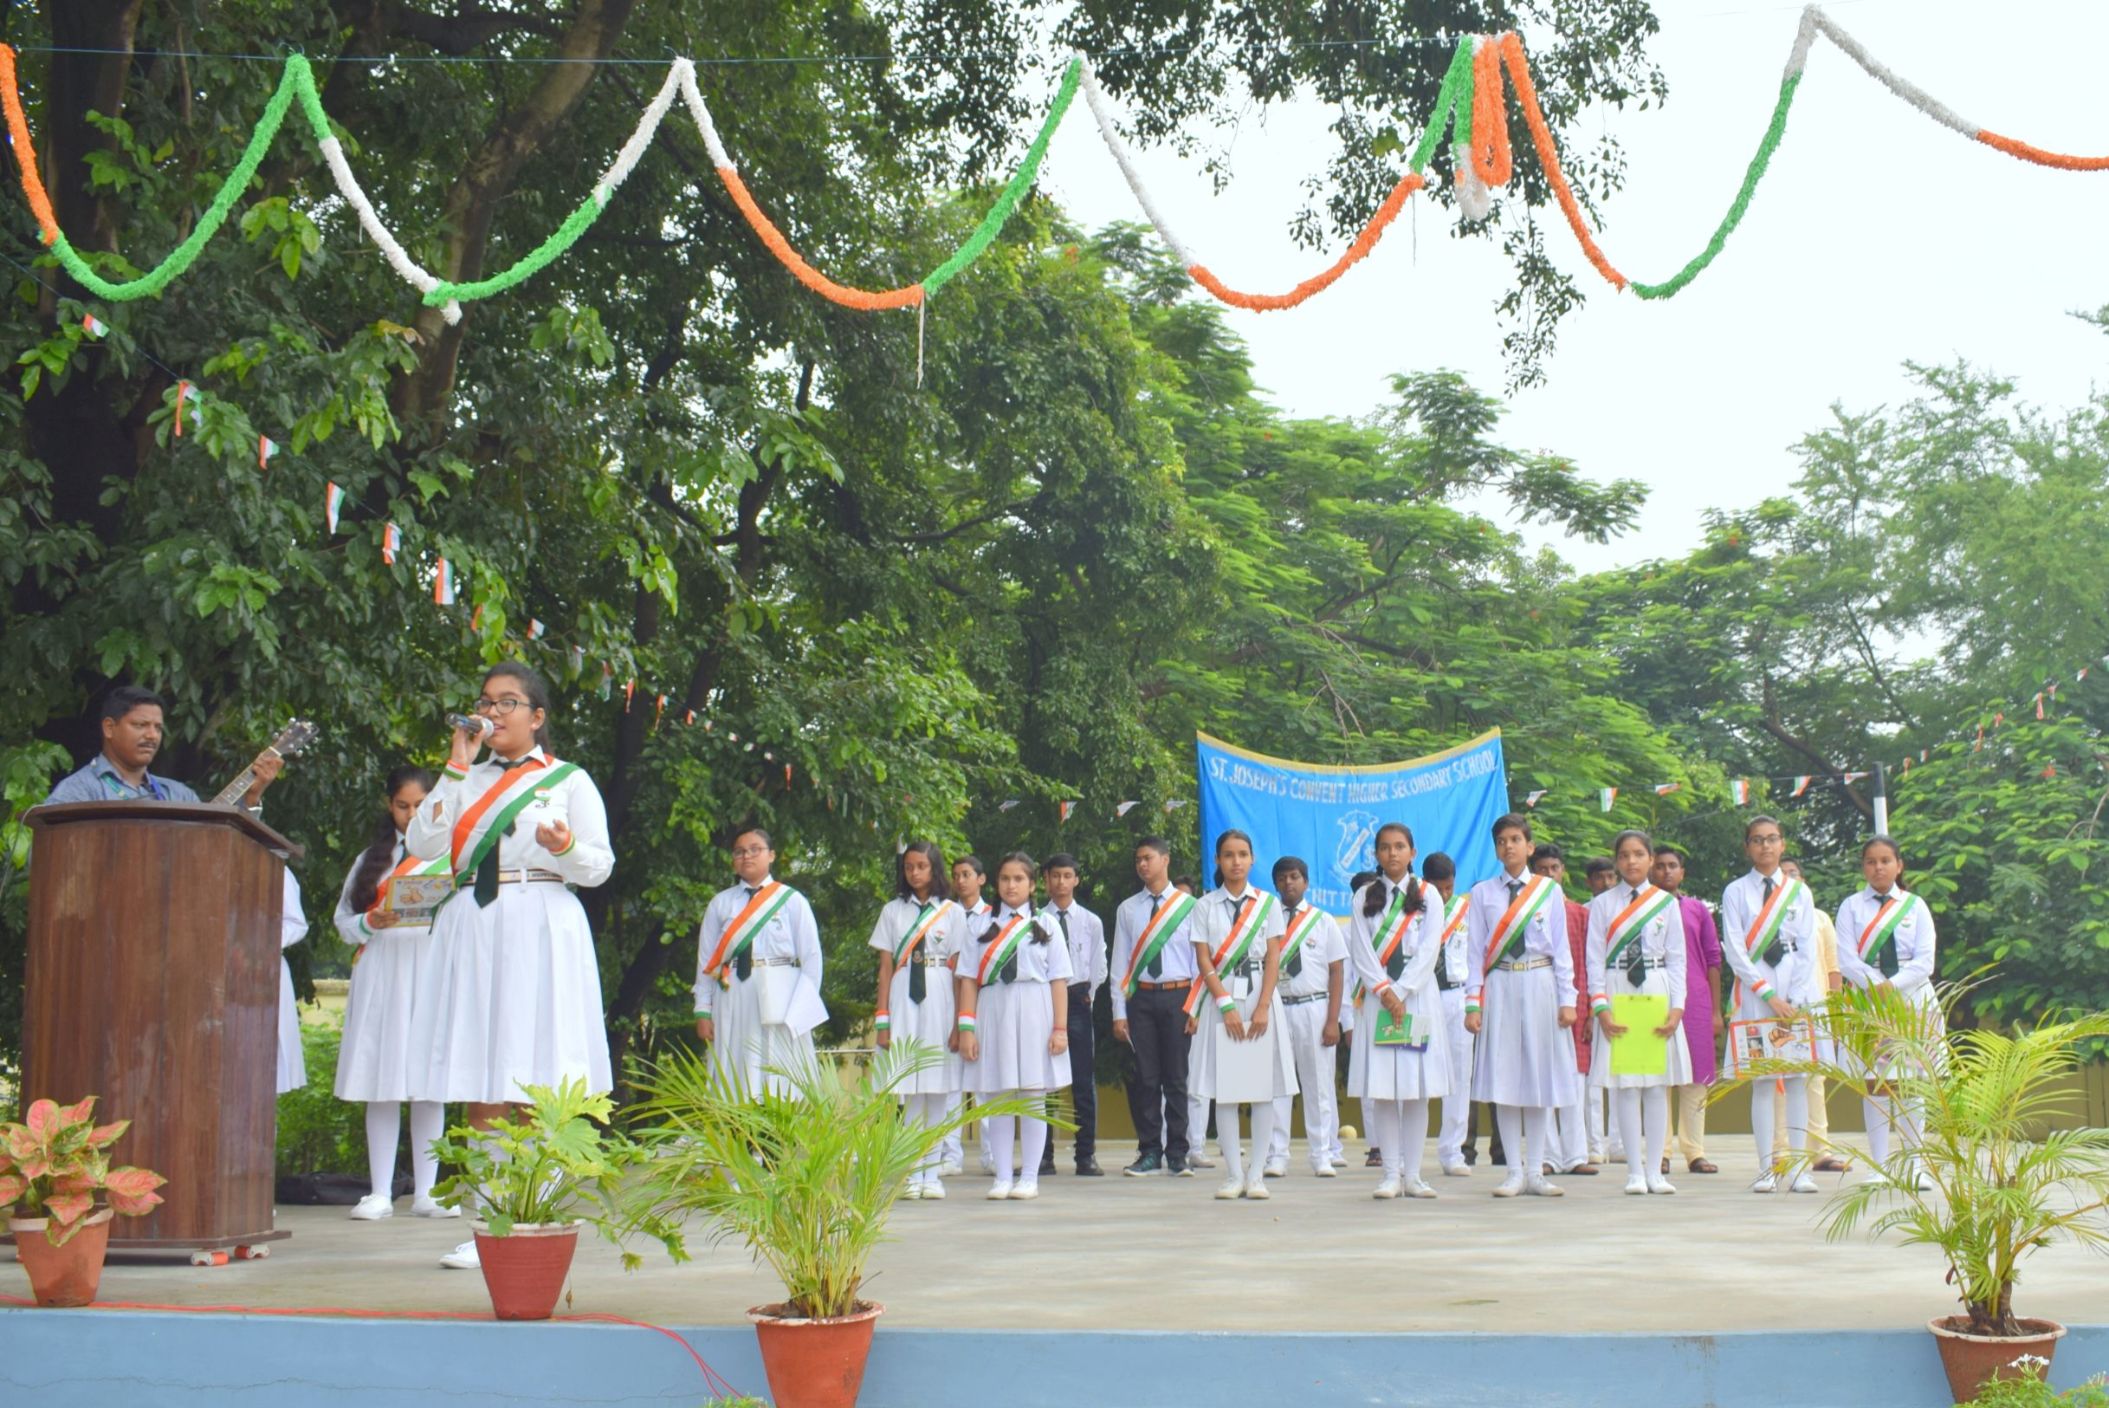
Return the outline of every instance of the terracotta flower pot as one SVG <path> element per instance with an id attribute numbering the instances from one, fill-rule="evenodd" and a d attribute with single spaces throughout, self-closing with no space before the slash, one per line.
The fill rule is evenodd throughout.
<path id="1" fill-rule="evenodd" d="M 572 1263 L 580 1230 L 578 1224 L 515 1224 L 506 1237 L 491 1236 L 484 1222 L 474 1223 L 474 1239 L 494 1314 L 499 1320 L 546 1320 L 551 1317 Z"/>
<path id="2" fill-rule="evenodd" d="M 62 1245 L 53 1245 L 47 1237 L 48 1218 L 9 1218 L 9 1229 L 14 1235 L 17 1254 L 28 1275 L 36 1303 L 48 1307 L 79 1307 L 91 1304 L 96 1296 L 105 1259 L 113 1213 L 106 1207 L 91 1213 L 80 1231 Z"/>
<path id="3" fill-rule="evenodd" d="M 2045 1376 L 2059 1340 L 2066 1334 L 2066 1326 L 2050 1320 L 2019 1319 L 2024 1335 L 2013 1337 L 1990 1336 L 1968 1333 L 1969 1319 L 1964 1316 L 1947 1316 L 1928 1322 L 1935 1339 L 1955 1403 L 1968 1403 L 1976 1397 L 1983 1385 L 1996 1377 L 2018 1377 L 2020 1370 L 2010 1368 L 2025 1355 L 2040 1358 Z"/>
<path id="4" fill-rule="evenodd" d="M 859 1394 L 878 1316 L 883 1313 L 883 1305 L 860 1301 L 860 1308 L 848 1316 L 815 1319 L 799 1317 L 788 1304 L 754 1307 L 747 1312 L 755 1327 L 771 1395 L 778 1408 L 853 1408 Z"/>

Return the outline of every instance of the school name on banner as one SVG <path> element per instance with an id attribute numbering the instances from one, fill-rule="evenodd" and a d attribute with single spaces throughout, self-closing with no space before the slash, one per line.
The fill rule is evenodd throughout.
<path id="1" fill-rule="evenodd" d="M 1473 883 L 1497 869 L 1490 834 L 1492 822 L 1509 807 L 1502 739 L 1498 728 L 1446 752 L 1390 764 L 1342 767 L 1299 762 L 1251 752 L 1205 734 L 1196 735 L 1203 879 L 1212 868 L 1214 839 L 1225 829 L 1243 830 L 1254 839 L 1256 883 L 1271 889 L 1272 863 L 1283 854 L 1301 857 L 1309 867 L 1312 902 L 1343 916 L 1352 904 L 1351 877 L 1374 866 L 1375 832 L 1387 822 L 1401 821 L 1412 830 L 1419 856 L 1444 850 L 1457 861 L 1461 885 Z"/>

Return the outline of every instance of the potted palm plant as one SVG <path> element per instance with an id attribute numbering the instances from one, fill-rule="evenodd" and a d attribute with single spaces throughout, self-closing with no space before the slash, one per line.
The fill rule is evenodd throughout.
<path id="1" fill-rule="evenodd" d="M 2058 1240 L 2109 1247 L 2109 1129 L 2051 1127 L 2080 1104 L 2077 1071 L 2109 1036 L 2109 1013 L 2096 1013 L 2008 1034 L 1984 1029 L 1956 1030 L 1946 1020 L 1970 985 L 1941 985 L 1937 1005 L 1920 1006 L 1887 985 L 1832 994 L 1824 1015 L 1832 1049 L 1813 1062 L 1759 1061 L 1733 1084 L 1785 1074 L 1819 1074 L 1852 1088 L 1869 1089 L 1868 1070 L 1882 1073 L 1873 1087 L 1919 1124 L 1917 1139 L 1900 1139 L 1888 1162 L 1833 1194 L 1821 1217 L 1829 1238 L 1897 1233 L 1904 1243 L 1938 1247 L 1963 1311 L 1929 1321 L 1956 1401 L 1967 1402 L 1989 1380 L 2029 1364 L 2047 1365 L 2066 1329 L 2056 1321 L 2016 1316 L 2013 1295 L 2025 1259 Z"/>
<path id="2" fill-rule="evenodd" d="M 64 1107 L 47 1098 L 33 1102 L 23 1122 L 0 1124 L 0 1205 L 10 1208 L 9 1227 L 39 1306 L 68 1307 L 90 1305 L 98 1291 L 113 1216 L 141 1217 L 163 1201 L 157 1190 L 167 1182 L 161 1175 L 137 1167 L 109 1167 L 108 1149 L 129 1129 L 129 1119 L 98 1126 L 93 1122 L 95 1095 Z"/>
<path id="3" fill-rule="evenodd" d="M 622 1216 L 613 1198 L 622 1177 L 646 1155 L 642 1145 L 607 1127 L 613 1106 L 609 1095 L 589 1095 L 581 1078 L 554 1087 L 526 1086 L 529 1102 L 481 1131 L 467 1126 L 454 1127 L 434 1146 L 439 1158 L 459 1170 L 434 1188 L 437 1201 L 475 1213 L 473 1231 L 482 1271 L 497 1319 L 546 1320 L 551 1316 L 571 1266 L 581 1227 L 591 1224 L 612 1238 L 636 1232 L 662 1236 L 663 1228 L 650 1217 Z M 625 1252 L 625 1266 L 634 1266 L 638 1258 Z"/>
<path id="4" fill-rule="evenodd" d="M 829 1057 L 781 1072 L 790 1091 L 753 1094 L 717 1076 L 700 1052 L 680 1052 L 639 1072 L 641 1139 L 655 1150 L 651 1163 L 629 1192 L 633 1218 L 662 1229 L 695 1214 L 707 1219 L 712 1240 L 739 1240 L 776 1274 L 786 1293 L 783 1302 L 750 1309 L 771 1391 L 778 1408 L 848 1408 L 856 1401 L 881 1305 L 860 1298 L 865 1269 L 909 1176 L 952 1133 L 973 1119 L 1046 1115 L 1044 1101 L 1033 1098 L 989 1099 L 933 1125 L 901 1119 L 896 1088 L 907 1076 L 944 1058 L 933 1046 L 898 1041 L 854 1076 Z"/>

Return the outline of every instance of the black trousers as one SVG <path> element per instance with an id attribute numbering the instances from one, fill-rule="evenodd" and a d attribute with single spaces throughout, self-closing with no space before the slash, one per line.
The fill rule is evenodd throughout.
<path id="1" fill-rule="evenodd" d="M 1157 1154 L 1185 1160 L 1189 1151 L 1187 1108 L 1188 1041 L 1183 1003 L 1184 986 L 1137 990 L 1126 1006 L 1136 1074 L 1127 1089 L 1141 1154 Z"/>
<path id="2" fill-rule="evenodd" d="M 1068 1048 L 1071 1067 L 1071 1093 L 1076 1125 L 1074 1140 L 1075 1159 L 1080 1163 L 1095 1156 L 1096 1091 L 1095 1076 L 1095 1032 L 1091 985 L 1087 983 L 1070 984 L 1067 1008 Z"/>

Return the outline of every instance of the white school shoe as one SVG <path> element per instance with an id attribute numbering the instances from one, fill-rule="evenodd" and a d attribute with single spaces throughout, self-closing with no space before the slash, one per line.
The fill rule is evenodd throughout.
<path id="1" fill-rule="evenodd" d="M 1778 1188 L 1778 1181 L 1776 1175 L 1768 1169 L 1758 1177 L 1751 1185 L 1751 1192 L 1762 1194 L 1771 1194 L 1776 1192 Z"/>
<path id="2" fill-rule="evenodd" d="M 1492 1192 L 1492 1196 L 1505 1199 L 1517 1197 L 1525 1192 L 1526 1186 L 1525 1178 L 1520 1171 L 1512 1171 Z"/>
<path id="3" fill-rule="evenodd" d="M 1213 1169 L 1216 1165 L 1215 1161 L 1199 1153 L 1192 1153 L 1185 1162 L 1188 1169 L 1198 1170 Z"/>
<path id="4" fill-rule="evenodd" d="M 1244 1194 L 1248 1199 L 1259 1200 L 1270 1200 L 1271 1194 L 1265 1183 L 1266 1175 L 1263 1171 L 1256 1176 L 1249 1176 L 1245 1184 Z"/>
<path id="5" fill-rule="evenodd" d="M 1395 1199 L 1401 1196 L 1403 1190 L 1402 1181 L 1398 1176 L 1387 1173 L 1374 1189 L 1371 1196 L 1375 1199 Z"/>
<path id="6" fill-rule="evenodd" d="M 1790 1185 L 1790 1192 L 1812 1194 L 1821 1192 L 1820 1187 L 1807 1171 L 1802 1171 L 1795 1175 Z"/>
<path id="7" fill-rule="evenodd" d="M 1472 1166 L 1460 1162 L 1444 1166 L 1442 1171 L 1445 1176 L 1452 1177 L 1461 1177 L 1468 1178 L 1472 1176 Z"/>
<path id="8" fill-rule="evenodd" d="M 1263 1170 L 1263 1177 L 1271 1179 L 1278 1179 L 1287 1177 L 1288 1168 L 1286 1159 L 1270 1159 L 1265 1164 Z"/>
<path id="9" fill-rule="evenodd" d="M 1329 1166 L 1336 1170 L 1348 1167 L 1348 1162 L 1342 1153 L 1334 1152 L 1328 1158 Z"/>
<path id="10" fill-rule="evenodd" d="M 414 1217 L 433 1219 L 458 1219 L 463 1215 L 461 1208 L 442 1204 L 428 1195 L 414 1198 L 411 1211 Z"/>
<path id="11" fill-rule="evenodd" d="M 994 1201 L 1009 1200 L 1013 1192 L 1013 1185 L 1010 1179 L 999 1178 L 990 1188 L 985 1196 L 987 1200 Z"/>
<path id="12" fill-rule="evenodd" d="M 1335 1167 L 1330 1162 L 1314 1166 L 1312 1172 L 1314 1177 L 1329 1179 L 1337 1177 Z"/>
<path id="13" fill-rule="evenodd" d="M 472 1239 L 460 1244 L 451 1252 L 440 1257 L 440 1265 L 445 1269 L 476 1270 L 480 1269 L 480 1257 L 476 1242 Z"/>
<path id="14" fill-rule="evenodd" d="M 361 1198 L 348 1215 L 351 1220 L 373 1221 L 393 1217 L 393 1198 L 384 1194 L 370 1194 Z"/>
<path id="15" fill-rule="evenodd" d="M 1553 1183 L 1542 1174 L 1531 1176 L 1527 1181 L 1525 1191 L 1532 1196 L 1549 1197 L 1564 1197 L 1564 1189 Z"/>
<path id="16" fill-rule="evenodd" d="M 1037 1177 L 1019 1180 L 1011 1189 L 1009 1196 L 1011 1200 L 1033 1200 L 1039 1196 L 1039 1187 Z"/>
<path id="17" fill-rule="evenodd" d="M 912 1201 L 919 1200 L 924 1196 L 922 1183 L 918 1181 L 910 1181 L 904 1188 L 900 1196 L 902 1201 Z"/>
<path id="18" fill-rule="evenodd" d="M 1227 1179 L 1218 1185 L 1214 1193 L 1214 1199 L 1227 1201 L 1239 1199 L 1245 1195 L 1245 1185 L 1241 1179 Z"/>
<path id="19" fill-rule="evenodd" d="M 1674 1195 L 1679 1190 L 1657 1171 L 1650 1173 L 1646 1180 L 1647 1190 L 1650 1194 L 1665 1195 Z"/>
<path id="20" fill-rule="evenodd" d="M 1624 1193 L 1629 1196 L 1646 1196 L 1650 1191 L 1648 1181 L 1643 1174 L 1631 1174 L 1624 1185 Z"/>
<path id="21" fill-rule="evenodd" d="M 946 1159 L 938 1166 L 938 1173 L 942 1176 L 962 1176 L 964 1172 L 964 1163 L 958 1159 Z"/>
<path id="22" fill-rule="evenodd" d="M 1436 1190 L 1426 1182 L 1419 1179 L 1415 1179 L 1405 1187 L 1405 1196 L 1420 1199 L 1433 1199 L 1439 1196 Z"/>
<path id="23" fill-rule="evenodd" d="M 920 1200 L 933 1201 L 944 1200 L 947 1196 L 943 1185 L 937 1178 L 933 1177 L 926 1180 L 921 1186 Z"/>

